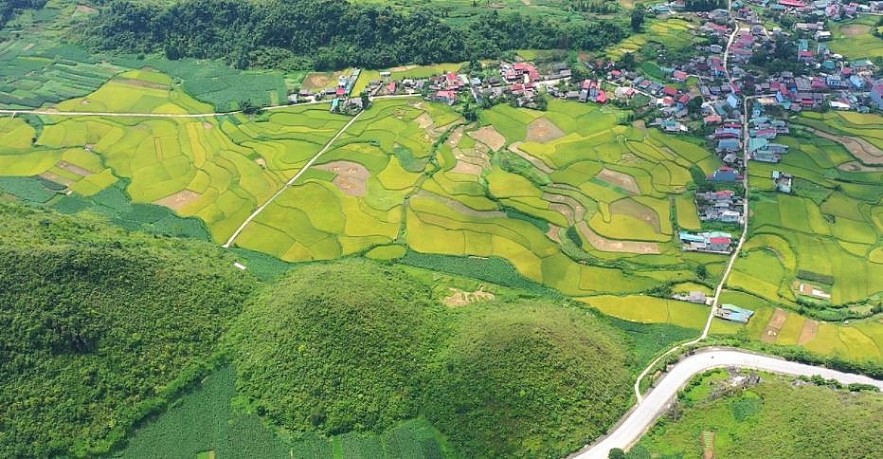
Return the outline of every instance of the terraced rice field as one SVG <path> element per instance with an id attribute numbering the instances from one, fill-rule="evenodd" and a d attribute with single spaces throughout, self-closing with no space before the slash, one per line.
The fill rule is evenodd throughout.
<path id="1" fill-rule="evenodd" d="M 120 179 L 131 181 L 126 191 L 135 203 L 154 203 L 171 208 L 183 217 L 194 216 L 204 221 L 214 239 L 220 241 L 229 236 L 255 207 L 263 202 L 302 167 L 348 120 L 329 114 L 325 106 L 305 106 L 275 111 L 255 120 L 239 115 L 199 118 L 156 118 L 84 116 L 40 116 L 41 134 L 20 118 L 0 120 L 0 136 L 11 136 L 19 139 L 13 148 L 4 148 L 0 162 L 6 161 L 5 174 L 16 176 L 38 176 L 61 184 L 82 195 L 94 195 Z M 175 114 L 213 112 L 211 107 L 170 86 L 169 76 L 149 71 L 135 71 L 121 74 L 88 96 L 59 103 L 58 111 Z"/>
<path id="2" fill-rule="evenodd" d="M 883 141 L 880 133 L 883 128 L 883 116 L 851 113 L 806 114 L 798 121 L 814 131 L 797 131 L 794 137 L 783 139 L 792 148 L 779 165 L 754 164 L 750 170 L 753 186 L 757 187 L 757 199 L 752 206 L 753 215 L 751 236 L 745 247 L 746 256 L 738 260 L 730 282 L 733 287 L 749 290 L 768 300 L 794 305 L 799 299 L 820 300 L 798 292 L 800 283 L 813 284 L 806 276 L 795 284 L 799 272 L 809 272 L 831 277 L 833 281 L 817 286 L 831 295 L 830 301 L 821 302 L 832 305 L 851 305 L 851 309 L 862 310 L 864 303 L 873 303 L 883 297 L 883 268 L 875 254 L 880 252 L 879 234 L 883 228 L 883 208 L 880 204 L 882 198 L 883 168 L 871 165 L 851 167 L 855 162 L 868 163 L 867 159 L 861 159 L 850 147 L 860 143 L 870 150 Z M 792 196 L 773 192 L 770 176 L 774 169 L 795 175 L 795 192 Z M 824 130 L 826 137 L 815 135 L 815 130 Z"/>
<path id="3" fill-rule="evenodd" d="M 626 53 L 630 52 L 636 54 L 649 43 L 656 43 L 662 45 L 671 50 L 676 50 L 688 47 L 693 43 L 693 36 L 691 31 L 696 25 L 682 19 L 669 18 L 664 20 L 652 20 L 645 24 L 643 33 L 633 35 L 607 49 L 605 53 L 611 59 L 618 60 Z"/>

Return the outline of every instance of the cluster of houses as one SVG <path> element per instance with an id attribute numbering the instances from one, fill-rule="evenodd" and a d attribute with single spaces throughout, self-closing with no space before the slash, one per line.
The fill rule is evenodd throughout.
<path id="1" fill-rule="evenodd" d="M 724 189 L 726 190 L 700 192 L 695 195 L 695 200 L 699 215 L 700 221 L 715 221 L 725 223 L 744 224 L 744 200 L 742 196 L 732 190 Z"/>
<path id="2" fill-rule="evenodd" d="M 715 231 L 696 233 L 681 231 L 679 234 L 679 239 L 682 244 L 682 248 L 687 251 L 691 251 L 724 254 L 730 254 L 733 248 L 734 242 L 733 237 L 730 233 Z"/>
<path id="3" fill-rule="evenodd" d="M 866 13 L 883 11 L 883 5 L 879 5 L 880 2 L 870 2 L 870 4 L 861 4 L 857 2 L 842 2 L 838 0 L 817 0 L 813 1 L 805 0 L 748 0 L 749 2 L 767 9 L 772 12 L 814 17 L 820 19 L 840 20 L 854 18 L 860 13 Z"/>

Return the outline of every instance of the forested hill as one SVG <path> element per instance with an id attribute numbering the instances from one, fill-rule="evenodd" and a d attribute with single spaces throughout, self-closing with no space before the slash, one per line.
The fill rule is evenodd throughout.
<path id="1" fill-rule="evenodd" d="M 163 52 L 168 58 L 221 58 L 238 67 L 341 68 L 351 66 L 378 68 L 410 63 L 457 62 L 477 58 L 493 58 L 508 50 L 564 48 L 594 50 L 622 39 L 628 34 L 624 22 L 585 20 L 562 22 L 542 17 L 528 17 L 518 13 L 499 13 L 495 11 L 477 17 L 471 22 L 455 25 L 448 24 L 436 10 L 418 9 L 411 13 L 401 12 L 386 6 L 367 5 L 338 0 L 272 0 L 257 2 L 241 0 L 182 0 L 169 5 L 146 4 L 128 0 L 108 0 L 90 33 L 90 39 L 97 48 L 137 53 Z"/>
<path id="2" fill-rule="evenodd" d="M 2 27 L 17 13 L 24 9 L 37 9 L 41 8 L 45 5 L 47 0 L 0 0 L 0 27 Z"/>
<path id="3" fill-rule="evenodd" d="M 0 203 L 0 339 L 0 457 L 99 456 L 125 436 L 132 424 L 170 401 L 200 373 L 217 352 L 219 339 L 256 284 L 249 275 L 234 268 L 232 259 L 220 249 L 207 243 L 130 234 L 98 221 Z"/>

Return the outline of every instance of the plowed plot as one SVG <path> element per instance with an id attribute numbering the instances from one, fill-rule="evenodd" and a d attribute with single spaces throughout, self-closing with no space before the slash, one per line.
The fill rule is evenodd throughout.
<path id="1" fill-rule="evenodd" d="M 768 323 L 761 337 L 761 341 L 768 343 L 772 343 L 776 342 L 778 335 L 785 323 L 788 317 L 787 312 L 779 308 L 777 308 Z"/>
<path id="2" fill-rule="evenodd" d="M 871 27 L 866 25 L 860 24 L 852 24 L 843 27 L 840 29 L 844 36 L 849 37 L 855 37 L 863 35 L 871 31 Z"/>
<path id="3" fill-rule="evenodd" d="M 601 170 L 597 176 L 598 179 L 619 187 L 634 194 L 641 194 L 640 189 L 634 177 L 627 174 L 610 170 L 605 168 Z"/>
<path id="4" fill-rule="evenodd" d="M 444 299 L 443 302 L 446 306 L 453 307 L 459 307 L 466 306 L 475 302 L 484 301 L 489 301 L 495 299 L 495 294 L 480 289 L 474 292 L 468 292 L 457 289 L 451 288 L 452 294 Z"/>
<path id="5" fill-rule="evenodd" d="M 657 233 L 661 233 L 661 226 L 659 216 L 656 211 L 646 206 L 631 199 L 620 199 L 609 206 L 612 213 L 617 214 L 630 216 L 645 222 L 653 228 Z"/>
<path id="6" fill-rule="evenodd" d="M 576 226 L 580 232 L 589 242 L 592 246 L 601 251 L 646 254 L 658 254 L 661 253 L 658 243 L 631 241 L 618 241 L 605 238 L 592 231 L 586 222 L 582 221 Z"/>
<path id="7" fill-rule="evenodd" d="M 345 194 L 352 196 L 365 196 L 367 193 L 367 182 L 370 176 L 370 171 L 364 166 L 360 164 L 346 161 L 336 161 L 317 166 L 318 170 L 319 169 L 331 172 L 337 174 L 332 183 Z"/>
<path id="8" fill-rule="evenodd" d="M 566 134 L 559 127 L 546 118 L 539 118 L 528 125 L 526 140 L 541 143 L 549 142 L 555 140 L 564 136 Z"/>
<path id="9" fill-rule="evenodd" d="M 798 345 L 803 345 L 813 340 L 816 336 L 818 332 L 819 323 L 813 320 L 807 319 L 802 330 L 798 339 Z"/>
<path id="10" fill-rule="evenodd" d="M 506 144 L 506 140 L 493 126 L 487 126 L 475 131 L 469 132 L 469 135 L 478 141 L 488 146 L 493 151 L 497 151 L 503 148 Z"/>
<path id="11" fill-rule="evenodd" d="M 92 174 L 92 172 L 78 166 L 72 164 L 65 161 L 60 161 L 56 166 L 60 168 L 73 173 L 84 177 Z"/>
<path id="12" fill-rule="evenodd" d="M 174 210 L 179 211 L 185 207 L 188 204 L 200 198 L 202 195 L 196 192 L 189 190 L 184 190 L 156 201 L 155 200 L 154 204 L 167 207 Z"/>
<path id="13" fill-rule="evenodd" d="M 46 172 L 38 176 L 49 181 L 57 183 L 65 186 L 69 186 L 74 183 L 73 180 L 63 177 L 51 172 Z"/>

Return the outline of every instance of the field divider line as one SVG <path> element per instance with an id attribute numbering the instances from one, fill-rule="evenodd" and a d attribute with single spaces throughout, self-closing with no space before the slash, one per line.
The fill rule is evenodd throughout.
<path id="1" fill-rule="evenodd" d="M 263 204 L 256 209 L 237 229 L 223 246 L 225 248 L 230 248 L 238 237 L 250 223 L 274 201 L 280 196 L 300 178 L 323 154 L 329 150 L 332 146 L 346 131 L 351 125 L 355 123 L 364 112 L 362 111 L 357 114 L 345 125 L 341 129 L 337 134 L 326 143 L 324 147 L 305 164 L 303 168 L 299 171 L 290 179 L 273 195 Z"/>

